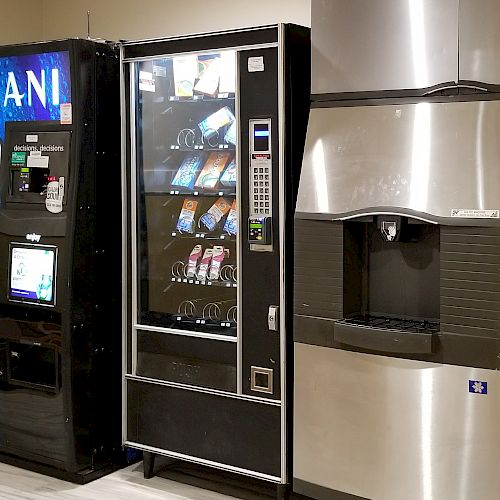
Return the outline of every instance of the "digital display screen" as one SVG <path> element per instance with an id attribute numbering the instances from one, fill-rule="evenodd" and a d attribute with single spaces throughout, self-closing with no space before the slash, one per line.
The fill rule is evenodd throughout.
<path id="1" fill-rule="evenodd" d="M 269 137 L 269 131 L 267 130 L 255 130 L 255 137 Z"/>
<path id="2" fill-rule="evenodd" d="M 270 133 L 268 124 L 257 124 L 257 123 L 253 125 L 254 129 L 253 128 L 254 139 L 253 141 L 254 151 L 259 152 L 269 151 L 269 141 Z"/>
<path id="3" fill-rule="evenodd" d="M 10 275 L 9 300 L 26 302 L 44 305 L 55 305 L 55 291 L 56 247 L 40 245 L 33 245 L 11 244 L 10 249 Z"/>
<path id="4" fill-rule="evenodd" d="M 258 229 L 262 228 L 262 224 L 260 223 L 250 223 L 250 228 L 254 229 Z"/>
<path id="5" fill-rule="evenodd" d="M 61 104 L 71 103 L 71 87 L 70 60 L 68 51 L 60 51 L 18 56 L 0 57 L 0 140 L 4 140 L 5 130 L 5 123 L 16 121 L 60 120 L 60 108 Z"/>

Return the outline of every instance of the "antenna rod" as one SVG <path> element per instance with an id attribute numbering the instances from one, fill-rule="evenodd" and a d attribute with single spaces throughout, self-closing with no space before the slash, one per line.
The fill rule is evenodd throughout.
<path id="1" fill-rule="evenodd" d="M 87 39 L 90 39 L 90 10 L 88 10 L 87 13 Z"/>

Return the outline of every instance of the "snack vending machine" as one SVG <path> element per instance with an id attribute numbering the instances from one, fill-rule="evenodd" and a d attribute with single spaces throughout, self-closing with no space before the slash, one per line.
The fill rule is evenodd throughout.
<path id="1" fill-rule="evenodd" d="M 124 187 L 126 191 L 128 223 L 125 237 L 127 321 L 126 331 L 124 444 L 145 451 L 145 474 L 151 476 L 154 456 L 158 454 L 228 470 L 283 484 L 288 482 L 289 416 L 289 365 L 286 360 L 291 353 L 290 316 L 286 302 L 291 290 L 293 215 L 308 112 L 309 72 L 309 30 L 292 24 L 195 36 L 123 44 L 124 136 L 130 139 L 125 152 Z"/>
<path id="2" fill-rule="evenodd" d="M 65 40 L 54 42 L 4 47 L 0 48 L 0 136 L 3 142 L 0 187 L 0 460 L 80 483 L 86 482 L 112 470 L 121 451 L 120 432 L 121 343 L 120 264 L 121 226 L 113 222 L 121 214 L 119 172 L 120 167 L 119 72 L 119 53 L 114 45 L 86 40 Z"/>

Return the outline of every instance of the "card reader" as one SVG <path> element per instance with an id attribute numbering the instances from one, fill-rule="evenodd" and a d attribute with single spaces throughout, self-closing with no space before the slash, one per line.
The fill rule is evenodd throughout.
<path id="1" fill-rule="evenodd" d="M 248 238 L 250 244 L 267 245 L 272 244 L 272 217 L 268 216 L 263 216 L 258 215 L 249 217 Z"/>

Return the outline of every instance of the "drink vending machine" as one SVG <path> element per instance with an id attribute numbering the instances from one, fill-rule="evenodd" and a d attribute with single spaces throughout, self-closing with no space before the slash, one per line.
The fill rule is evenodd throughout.
<path id="1" fill-rule="evenodd" d="M 288 480 L 290 374 L 292 341 L 287 300 L 291 295 L 293 236 L 293 215 L 308 112 L 310 50 L 308 29 L 288 24 L 190 37 L 123 43 L 124 136 L 130 139 L 126 146 L 124 168 L 127 232 L 124 236 L 127 280 L 124 289 L 128 306 L 125 331 L 126 347 L 124 370 L 124 444 L 145 451 L 145 475 L 152 476 L 154 455 L 163 455 L 261 478 L 284 486 Z"/>
<path id="2" fill-rule="evenodd" d="M 117 424 L 120 420 L 121 309 L 120 274 L 121 225 L 117 222 L 121 214 L 120 194 L 119 53 L 114 45 L 87 40 L 67 40 L 54 42 L 0 48 L 0 136 L 3 142 L 0 187 L 0 460 L 81 483 L 89 481 L 111 470 L 121 446 Z"/>

